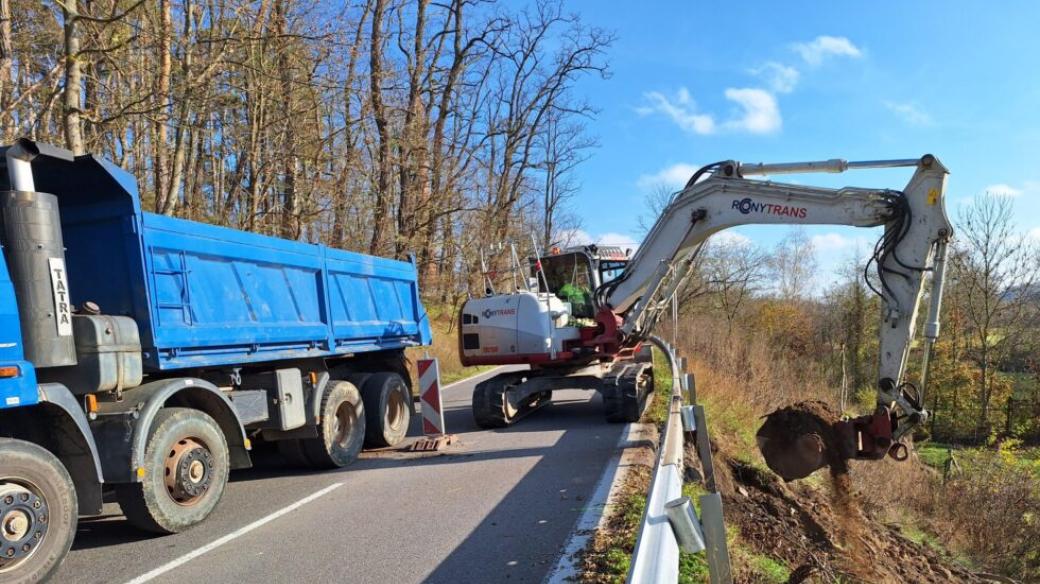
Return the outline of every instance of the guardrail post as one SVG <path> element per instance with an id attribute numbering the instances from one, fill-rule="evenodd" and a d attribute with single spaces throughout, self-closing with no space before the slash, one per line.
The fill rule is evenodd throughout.
<path id="1" fill-rule="evenodd" d="M 705 549 L 709 567 L 710 583 L 715 584 L 731 584 L 733 580 L 727 546 L 725 526 L 723 515 L 721 494 L 715 492 L 704 495 L 699 498 L 703 533 L 705 541 Z"/>
<path id="2" fill-rule="evenodd" d="M 716 493 L 717 489 L 715 479 L 713 462 L 711 454 L 709 437 L 706 430 L 707 426 L 703 406 L 695 405 L 694 409 L 695 427 L 697 428 L 696 435 L 696 448 L 700 459 L 705 482 L 705 486 L 709 492 Z"/>
<path id="3" fill-rule="evenodd" d="M 696 404 L 696 383 L 694 374 L 688 372 L 685 376 L 685 385 L 687 398 L 689 404 Z"/>

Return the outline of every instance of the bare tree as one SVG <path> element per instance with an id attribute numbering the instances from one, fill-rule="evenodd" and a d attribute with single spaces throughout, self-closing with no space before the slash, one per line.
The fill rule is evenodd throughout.
<path id="1" fill-rule="evenodd" d="M 817 261 L 814 245 L 803 228 L 794 228 L 777 245 L 768 258 L 774 282 L 776 293 L 782 298 L 786 300 L 805 298 L 811 293 L 813 286 L 813 278 L 817 270 Z"/>
<path id="2" fill-rule="evenodd" d="M 648 234 L 658 219 L 675 195 L 675 191 L 665 184 L 661 183 L 653 186 L 646 197 L 645 204 L 645 211 L 637 217 L 640 232 L 644 235 Z"/>
<path id="3" fill-rule="evenodd" d="M 557 237 L 558 231 L 565 221 L 568 202 L 580 189 L 573 176 L 574 170 L 589 157 L 588 150 L 596 145 L 595 140 L 589 137 L 582 122 L 578 120 L 568 122 L 566 109 L 560 108 L 549 112 L 544 129 L 538 141 L 541 149 L 544 183 L 542 201 L 543 222 L 541 227 L 543 249 L 549 249 Z"/>
<path id="4" fill-rule="evenodd" d="M 734 324 L 741 311 L 752 297 L 761 287 L 767 276 L 765 256 L 761 248 L 748 241 L 733 239 L 724 239 L 710 242 L 701 268 L 707 285 L 713 292 L 713 296 L 716 305 L 726 320 L 728 333 L 732 334 Z"/>
<path id="5" fill-rule="evenodd" d="M 970 329 L 972 342 L 968 352 L 979 372 L 978 387 L 979 411 L 976 427 L 976 439 L 985 438 L 989 433 L 995 374 L 1001 361 L 1020 340 L 1027 330 L 1031 303 L 1040 268 L 1036 247 L 1020 235 L 1013 218 L 1014 209 L 1013 200 L 1008 197 L 987 194 L 976 198 L 971 205 L 964 208 L 959 217 L 957 249 L 951 260 L 955 306 L 963 312 Z"/>

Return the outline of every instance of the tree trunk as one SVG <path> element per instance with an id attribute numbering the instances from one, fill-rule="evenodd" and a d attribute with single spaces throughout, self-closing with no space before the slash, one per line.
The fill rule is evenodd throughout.
<path id="1" fill-rule="evenodd" d="M 390 201 L 391 161 L 389 121 L 382 94 L 383 70 L 383 27 L 385 15 L 386 0 L 375 0 L 374 4 L 370 40 L 370 98 L 373 118 L 377 131 L 377 143 L 375 199 L 373 213 L 373 229 L 368 253 L 378 254 L 383 251 L 387 236 Z"/>
<path id="2" fill-rule="evenodd" d="M 63 108 L 64 126 L 67 148 L 72 151 L 74 155 L 81 155 L 85 153 L 82 133 L 81 108 L 82 79 L 79 60 L 80 46 L 79 32 L 77 28 L 78 12 L 78 0 L 68 0 L 63 9 L 64 25 L 65 86 L 63 94 Z"/>
<path id="3" fill-rule="evenodd" d="M 14 97 L 13 52 L 11 18 L 10 0 L 0 0 L 0 112 L 5 112 L 0 115 L 0 138 L 6 144 L 12 142 L 16 131 L 14 121 L 13 112 L 8 112 L 8 108 Z"/>

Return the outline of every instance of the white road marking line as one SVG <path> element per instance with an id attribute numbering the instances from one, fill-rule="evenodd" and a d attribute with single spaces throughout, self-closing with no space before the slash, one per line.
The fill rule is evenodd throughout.
<path id="1" fill-rule="evenodd" d="M 343 483 L 335 483 L 278 511 L 245 526 L 214 541 L 130 581 L 126 584 L 142 584 L 151 580 L 217 548 L 313 501 L 325 495 L 343 485 Z"/>
<path id="2" fill-rule="evenodd" d="M 620 486 L 617 480 L 621 469 L 620 464 L 625 453 L 624 445 L 633 441 L 640 424 L 628 423 L 623 429 L 617 443 L 616 450 L 607 464 L 583 512 L 572 530 L 555 566 L 545 577 L 542 584 L 562 584 L 579 580 L 580 573 L 578 554 L 587 547 L 588 543 L 598 530 L 601 522 L 605 519 L 607 506 L 611 503 L 610 499 L 616 487 Z"/>

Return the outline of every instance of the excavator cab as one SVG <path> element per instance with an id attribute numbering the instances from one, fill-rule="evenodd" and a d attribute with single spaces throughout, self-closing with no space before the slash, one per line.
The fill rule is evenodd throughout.
<path id="1" fill-rule="evenodd" d="M 531 265 L 532 275 L 539 282 L 539 291 L 553 294 L 564 302 L 569 303 L 571 308 L 570 314 L 582 326 L 593 326 L 596 310 L 594 292 L 599 286 L 618 277 L 627 264 L 629 252 L 618 246 L 600 246 L 592 244 L 572 247 L 565 250 L 554 248 L 550 254 L 542 257 Z"/>

